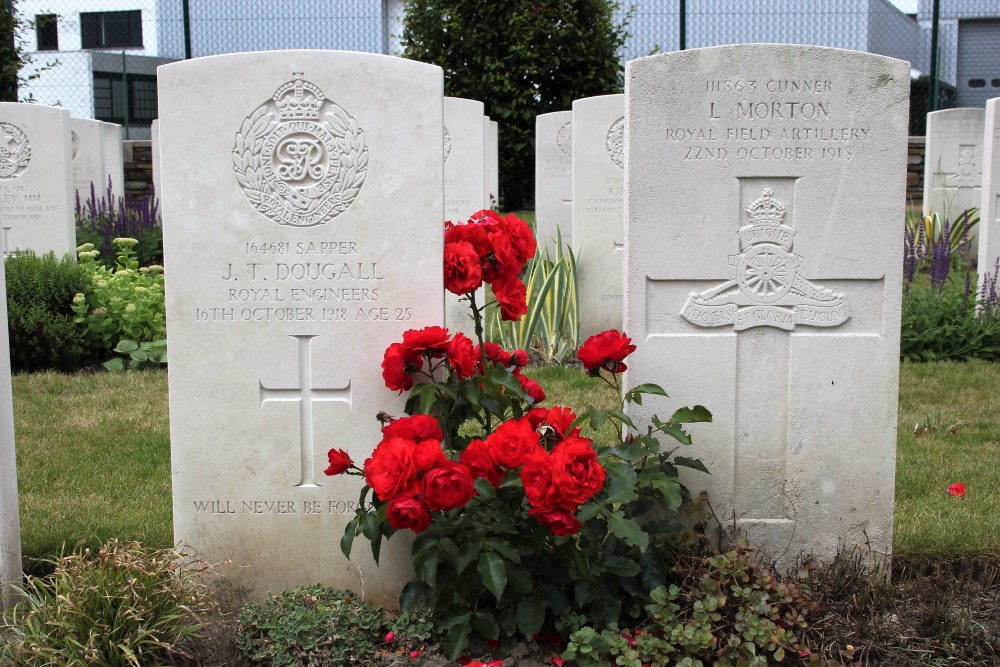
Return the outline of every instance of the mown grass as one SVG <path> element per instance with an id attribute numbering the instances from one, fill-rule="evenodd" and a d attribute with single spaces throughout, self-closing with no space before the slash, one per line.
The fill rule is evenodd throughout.
<path id="1" fill-rule="evenodd" d="M 152 371 L 135 373 L 66 375 L 53 373 L 14 376 L 14 400 L 23 551 L 28 558 L 52 557 L 80 542 L 93 548 L 113 537 L 159 547 L 172 545 L 170 470 L 166 371 Z M 1000 364 L 904 363 L 901 368 L 899 432 L 897 461 L 895 553 L 908 556 L 1000 556 L 1000 435 Z M 547 404 L 563 404 L 578 410 L 588 404 L 609 408 L 615 403 L 612 393 L 600 380 L 587 377 L 580 368 L 547 367 L 528 370 L 548 392 Z M 949 484 L 964 482 L 969 496 L 963 501 L 945 493 Z"/>

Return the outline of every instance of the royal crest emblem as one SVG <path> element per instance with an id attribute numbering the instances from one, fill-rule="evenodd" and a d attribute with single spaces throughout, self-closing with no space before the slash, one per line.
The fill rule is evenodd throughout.
<path id="1" fill-rule="evenodd" d="M 318 86 L 305 80 L 302 73 L 293 73 L 293 79 L 280 86 L 273 95 L 246 118 L 236 135 L 233 158 L 236 177 L 247 199 L 255 209 L 280 225 L 307 227 L 326 223 L 345 212 L 356 199 L 364 183 L 368 166 L 368 151 L 363 130 L 349 113 L 328 98 Z"/>
<path id="2" fill-rule="evenodd" d="M 837 326 L 850 318 L 850 311 L 844 295 L 814 284 L 802 276 L 804 258 L 792 252 L 796 231 L 784 223 L 786 206 L 773 196 L 773 188 L 764 188 L 760 197 L 746 208 L 750 222 L 738 231 L 740 254 L 729 257 L 729 264 L 736 270 L 734 278 L 704 292 L 691 294 L 679 314 L 694 325 L 705 327 L 731 326 L 737 331 L 762 326 L 791 330 L 798 324 L 817 327 Z"/>
<path id="3" fill-rule="evenodd" d="M 16 178 L 27 169 L 31 156 L 31 148 L 26 134 L 18 127 L 12 123 L 0 122 L 0 180 L 11 180 Z"/>
<path id="4" fill-rule="evenodd" d="M 446 126 L 443 126 L 443 162 L 447 162 L 451 152 L 452 148 L 452 143 L 449 132 Z"/>
<path id="5" fill-rule="evenodd" d="M 606 142 L 607 151 L 609 156 L 614 163 L 621 168 L 624 168 L 624 157 L 623 153 L 624 141 L 624 116 L 615 121 L 611 126 L 608 132 Z"/>
<path id="6" fill-rule="evenodd" d="M 975 158 L 975 150 L 973 146 L 965 146 L 962 150 L 958 163 L 959 167 L 957 172 L 946 176 L 947 185 L 954 187 L 977 187 L 981 186 L 982 180 L 982 173 L 977 170 L 977 166 Z"/>
<path id="7" fill-rule="evenodd" d="M 572 122 L 567 122 L 558 129 L 556 140 L 560 151 L 566 158 L 571 158 L 573 153 L 572 138 Z"/>

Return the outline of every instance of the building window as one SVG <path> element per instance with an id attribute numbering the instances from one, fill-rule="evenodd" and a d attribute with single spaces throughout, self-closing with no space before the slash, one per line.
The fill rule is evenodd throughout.
<path id="1" fill-rule="evenodd" d="M 41 51 L 58 50 L 58 16 L 53 14 L 35 15 L 35 23 L 37 43 L 37 50 Z"/>
<path id="2" fill-rule="evenodd" d="M 1000 78 L 995 78 L 991 80 L 991 86 L 994 88 L 1000 88 Z"/>
<path id="3" fill-rule="evenodd" d="M 968 88 L 983 88 L 987 85 L 985 79 L 980 79 L 972 79 L 968 80 Z"/>
<path id="4" fill-rule="evenodd" d="M 121 72 L 98 72 L 94 71 L 94 99 L 95 119 L 125 125 L 127 119 L 129 126 L 150 126 L 153 120 L 157 118 L 157 88 L 155 75 L 127 74 L 128 95 L 125 94 Z"/>
<path id="5" fill-rule="evenodd" d="M 142 29 L 141 10 L 124 11 L 80 13 L 82 48 L 142 47 Z"/>

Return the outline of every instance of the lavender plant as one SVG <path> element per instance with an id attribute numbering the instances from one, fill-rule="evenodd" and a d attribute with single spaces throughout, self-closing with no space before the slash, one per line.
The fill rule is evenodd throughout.
<path id="1" fill-rule="evenodd" d="M 91 243 L 100 251 L 101 261 L 109 268 L 113 268 L 115 253 L 112 242 L 115 238 L 134 238 L 139 242 L 135 248 L 136 259 L 141 267 L 162 263 L 162 234 L 155 188 L 150 196 L 136 199 L 116 196 L 109 177 L 107 188 L 98 199 L 95 185 L 91 184 L 89 198 L 83 203 L 77 191 L 75 212 L 78 244 Z"/>

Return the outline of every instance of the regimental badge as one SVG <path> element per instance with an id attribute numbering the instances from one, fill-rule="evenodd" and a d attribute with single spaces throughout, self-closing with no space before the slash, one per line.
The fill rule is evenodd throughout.
<path id="1" fill-rule="evenodd" d="M 975 158 L 975 150 L 973 146 L 964 146 L 962 150 L 958 163 L 959 167 L 957 173 L 946 175 L 946 182 L 948 186 L 957 187 L 980 187 L 982 183 L 982 173 L 977 170 L 977 166 Z"/>
<path id="2" fill-rule="evenodd" d="M 572 158 L 573 151 L 572 140 L 572 122 L 566 122 L 558 129 L 556 140 L 560 151 L 566 158 Z"/>
<path id="3" fill-rule="evenodd" d="M 607 151 L 609 156 L 614 163 L 621 168 L 624 168 L 624 157 L 623 153 L 624 141 L 624 116 L 615 121 L 611 126 L 608 132 L 606 142 Z"/>
<path id="4" fill-rule="evenodd" d="M 329 100 L 318 86 L 305 80 L 302 73 L 293 73 L 293 79 L 279 87 L 271 98 L 247 117 L 236 135 L 233 158 L 236 177 L 248 200 L 255 209 L 280 225 L 307 227 L 326 223 L 345 212 L 356 199 L 364 183 L 368 166 L 368 152 L 363 131 L 353 117 L 333 101 Z"/>
<path id="5" fill-rule="evenodd" d="M 79 153 L 80 143 L 78 135 L 75 131 L 71 131 L 71 138 L 72 160 L 75 161 Z"/>
<path id="6" fill-rule="evenodd" d="M 791 331 L 798 324 L 819 327 L 838 326 L 850 318 L 850 311 L 844 295 L 814 284 L 802 276 L 803 258 L 791 252 L 796 231 L 783 222 L 787 206 L 773 197 L 773 188 L 764 188 L 761 196 L 746 209 L 750 222 L 738 231 L 741 254 L 729 257 L 729 264 L 736 270 L 734 278 L 701 293 L 692 293 L 679 314 L 694 325 L 705 327 L 731 326 L 737 331 L 764 325 Z"/>
<path id="7" fill-rule="evenodd" d="M 443 126 L 443 153 L 444 157 L 443 160 L 446 164 L 450 155 L 452 148 L 452 143 L 449 132 L 446 126 Z"/>
<path id="8" fill-rule="evenodd" d="M 12 123 L 0 122 L 0 180 L 11 180 L 16 178 L 27 169 L 31 156 L 30 144 L 26 135 L 22 130 Z"/>

